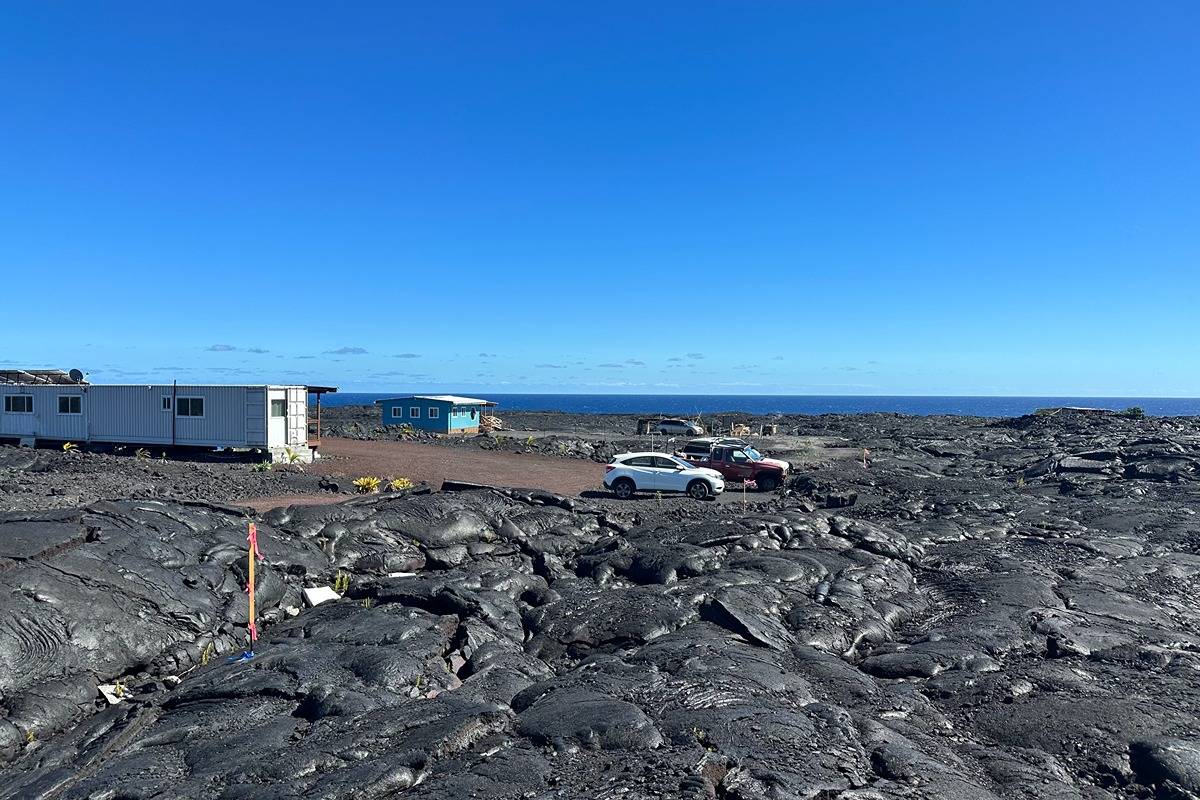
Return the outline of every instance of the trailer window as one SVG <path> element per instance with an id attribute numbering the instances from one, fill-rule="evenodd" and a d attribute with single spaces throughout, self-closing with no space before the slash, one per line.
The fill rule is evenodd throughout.
<path id="1" fill-rule="evenodd" d="M 282 417 L 286 417 L 286 399 L 271 399 L 271 416 L 277 418 Z"/>
<path id="2" fill-rule="evenodd" d="M 176 414 L 180 417 L 204 417 L 204 398 L 196 397 L 178 397 L 176 407 Z"/>
<path id="3" fill-rule="evenodd" d="M 74 415 L 81 414 L 81 396 L 77 395 L 60 395 L 58 398 L 58 414 L 70 414 Z"/>
<path id="4" fill-rule="evenodd" d="M 392 406 L 391 409 L 391 415 L 393 419 L 398 419 L 403 417 L 403 408 L 398 406 Z"/>
<path id="5" fill-rule="evenodd" d="M 434 419 L 438 418 L 440 413 L 440 408 L 432 407 L 428 409 L 428 418 Z"/>
<path id="6" fill-rule="evenodd" d="M 33 395 L 6 395 L 4 401 L 4 411 L 10 413 L 33 413 Z"/>
<path id="7" fill-rule="evenodd" d="M 161 411 L 170 411 L 172 407 L 172 398 L 169 396 L 163 396 L 161 399 Z"/>
<path id="8" fill-rule="evenodd" d="M 420 407 L 409 407 L 409 418 L 421 418 L 421 411 Z"/>

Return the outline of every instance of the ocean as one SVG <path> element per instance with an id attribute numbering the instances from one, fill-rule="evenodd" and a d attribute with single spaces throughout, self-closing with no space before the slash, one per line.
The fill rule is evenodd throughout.
<path id="1" fill-rule="evenodd" d="M 959 415 L 989 417 L 1019 416 L 1046 407 L 1069 406 L 1122 410 L 1134 406 L 1141 407 L 1149 416 L 1200 416 L 1200 398 L 1028 397 L 752 395 L 646 395 L 624 394 L 467 394 L 498 402 L 497 414 L 505 410 L 528 411 L 553 411 L 594 414 L 662 414 L 688 416 L 704 413 L 736 411 L 752 414 L 804 414 L 888 412 L 915 415 Z M 393 393 L 336 393 L 323 396 L 322 406 L 371 405 L 375 400 L 398 396 Z"/>

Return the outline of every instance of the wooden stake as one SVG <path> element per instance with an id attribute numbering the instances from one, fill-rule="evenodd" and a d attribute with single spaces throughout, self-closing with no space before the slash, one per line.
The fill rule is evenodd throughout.
<path id="1" fill-rule="evenodd" d="M 248 584 L 247 588 L 249 613 L 248 628 L 252 644 L 257 640 L 256 615 L 255 580 L 255 571 L 257 551 L 257 531 L 254 523 L 249 523 L 248 542 Z"/>

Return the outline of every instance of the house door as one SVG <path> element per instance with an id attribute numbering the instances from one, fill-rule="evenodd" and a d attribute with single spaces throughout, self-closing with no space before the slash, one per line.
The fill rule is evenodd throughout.
<path id="1" fill-rule="evenodd" d="M 288 432 L 287 419 L 288 404 L 285 390 L 270 390 L 268 394 L 268 445 L 274 447 L 281 447 L 288 444 L 287 436 Z"/>

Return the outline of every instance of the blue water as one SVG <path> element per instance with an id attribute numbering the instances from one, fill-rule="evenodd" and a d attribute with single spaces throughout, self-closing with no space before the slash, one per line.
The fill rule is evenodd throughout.
<path id="1" fill-rule="evenodd" d="M 805 414 L 891 412 L 914 415 L 944 414 L 989 417 L 1020 416 L 1045 407 L 1072 406 L 1120 410 L 1139 405 L 1148 415 L 1163 416 L 1200 415 L 1200 398 L 1026 397 L 884 396 L 682 395 L 562 394 L 483 394 L 477 395 L 498 403 L 497 414 L 507 410 L 680 415 L 737 411 L 753 414 Z M 397 396 L 393 394 L 338 393 L 324 395 L 323 406 L 370 405 L 376 400 Z"/>

